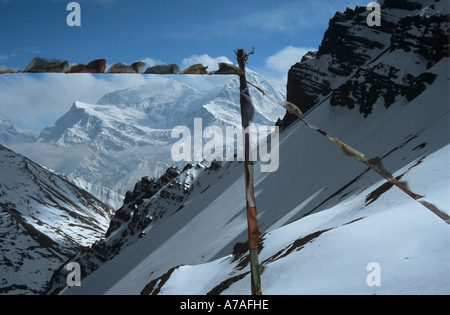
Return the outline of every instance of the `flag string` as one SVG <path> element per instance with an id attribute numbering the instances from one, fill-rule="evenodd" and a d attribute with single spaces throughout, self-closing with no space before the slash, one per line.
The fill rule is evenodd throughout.
<path id="1" fill-rule="evenodd" d="M 346 144 L 337 138 L 331 136 L 325 131 L 308 122 L 306 118 L 297 106 L 289 102 L 279 102 L 269 95 L 261 88 L 248 81 L 246 82 L 255 88 L 265 96 L 267 97 L 284 108 L 303 122 L 307 126 L 311 129 L 316 131 L 336 144 L 345 155 L 352 157 L 363 163 L 383 177 L 391 184 L 397 187 L 402 191 L 425 207 L 427 208 L 437 215 L 447 223 L 450 224 L 450 216 L 440 211 L 436 211 L 436 207 L 425 201 L 418 201 L 425 197 L 411 191 L 407 182 L 405 181 L 399 181 L 393 177 L 393 175 L 384 168 L 380 157 L 366 158 L 364 154 Z"/>

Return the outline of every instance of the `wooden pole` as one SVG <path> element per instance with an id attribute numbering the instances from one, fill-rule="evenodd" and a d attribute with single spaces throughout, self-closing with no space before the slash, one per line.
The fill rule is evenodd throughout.
<path id="1" fill-rule="evenodd" d="M 261 270 L 258 259 L 258 253 L 259 241 L 261 234 L 257 221 L 257 215 L 255 198 L 254 193 L 254 165 L 250 158 L 251 147 L 250 140 L 250 133 L 244 130 L 249 127 L 254 111 L 249 92 L 246 79 L 245 68 L 249 55 L 253 54 L 254 50 L 247 54 L 242 48 L 235 51 L 239 67 L 241 69 L 240 80 L 240 95 L 241 115 L 243 131 L 244 151 L 245 158 L 244 165 L 245 182 L 246 204 L 248 229 L 249 251 L 249 258 L 251 270 L 251 289 L 252 295 L 262 295 L 261 287 L 260 274 Z"/>

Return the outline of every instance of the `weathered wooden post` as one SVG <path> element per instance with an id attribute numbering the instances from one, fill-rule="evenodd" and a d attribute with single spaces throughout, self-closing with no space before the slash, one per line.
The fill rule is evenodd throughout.
<path id="1" fill-rule="evenodd" d="M 250 133 L 245 131 L 249 126 L 254 114 L 254 109 L 247 84 L 245 69 L 245 65 L 249 56 L 255 52 L 246 53 L 242 48 L 235 51 L 240 70 L 240 98 L 241 116 L 243 131 L 244 151 L 245 159 L 244 163 L 245 183 L 246 203 L 248 230 L 249 253 L 249 257 L 251 269 L 251 289 L 252 295 L 262 295 L 260 278 L 261 268 L 258 259 L 258 251 L 259 241 L 261 234 L 257 221 L 257 215 L 255 198 L 254 193 L 254 167 L 252 159 L 250 157 L 251 152 Z"/>

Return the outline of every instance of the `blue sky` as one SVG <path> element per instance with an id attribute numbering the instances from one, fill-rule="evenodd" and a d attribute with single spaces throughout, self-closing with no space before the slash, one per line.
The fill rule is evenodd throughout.
<path id="1" fill-rule="evenodd" d="M 168 63 L 182 64 L 183 59 L 195 55 L 207 54 L 212 57 L 225 56 L 234 61 L 233 49 L 256 47 L 256 54 L 252 57 L 251 64 L 256 68 L 265 66 L 265 60 L 288 46 L 318 48 L 329 21 L 336 11 L 343 11 L 348 6 L 367 5 L 367 1 L 347 0 L 276 0 L 102 0 L 79 0 L 81 11 L 81 27 L 70 27 L 66 24 L 68 0 L 0 0 L 0 37 L 2 41 L 0 52 L 0 63 L 17 69 L 23 68 L 34 55 L 67 60 L 72 63 L 84 63 L 97 58 L 106 58 L 109 64 L 118 61 L 129 63 L 142 59 L 149 58 Z"/>
<path id="2" fill-rule="evenodd" d="M 218 60 L 228 60 L 235 63 L 234 49 L 241 48 L 248 50 L 255 45 L 255 54 L 251 56 L 248 67 L 282 82 L 286 79 L 287 71 L 308 49 L 317 49 L 330 20 L 336 12 L 358 5 L 366 6 L 370 1 L 346 0 L 163 0 L 79 0 L 81 11 L 81 26 L 69 27 L 66 22 L 68 0 L 0 0 L 0 66 L 17 70 L 23 69 L 34 56 L 67 60 L 71 63 L 87 63 L 93 59 L 104 58 L 110 66 L 114 62 L 132 63 L 139 60 L 147 61 L 148 66 L 160 63 L 176 63 L 182 69 L 190 64 L 199 62 L 212 63 Z M 8 105 L 0 102 L 0 116 L 13 118 Z M 0 88 L 13 85 L 4 77 L 0 77 Z M 32 84 L 25 79 L 13 81 L 16 84 Z M 4 102 L 6 96 L 0 91 L 0 97 Z M 34 124 L 31 129 L 39 129 L 40 125 Z M 12 121 L 23 127 L 23 123 Z M 69 106 L 74 101 L 68 100 Z"/>

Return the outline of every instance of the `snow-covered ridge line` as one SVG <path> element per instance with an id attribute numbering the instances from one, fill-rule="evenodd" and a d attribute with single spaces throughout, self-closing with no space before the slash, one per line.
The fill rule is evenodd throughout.
<path id="1" fill-rule="evenodd" d="M 86 192 L 59 176 L 24 157 L 0 145 L 0 234 L 2 241 L 0 245 L 2 256 L 0 267 L 2 271 L 2 281 L 0 285 L 0 292 L 7 294 L 42 294 L 54 271 L 70 257 L 82 248 L 90 245 L 104 235 L 113 214 L 113 210 Z"/>

